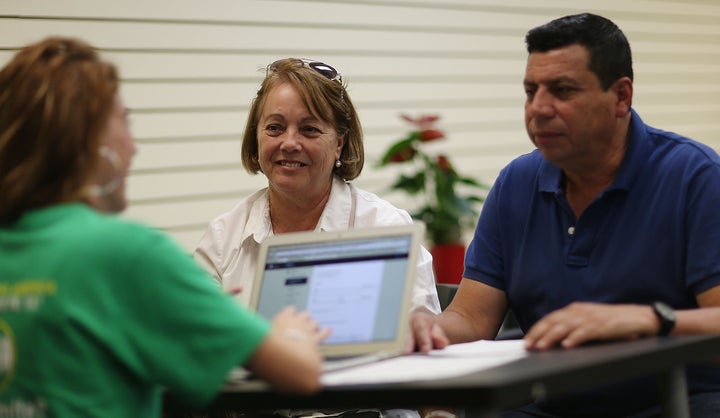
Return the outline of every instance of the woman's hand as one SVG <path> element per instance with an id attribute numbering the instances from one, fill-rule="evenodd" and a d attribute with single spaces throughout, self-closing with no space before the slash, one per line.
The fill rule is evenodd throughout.
<path id="1" fill-rule="evenodd" d="M 319 325 L 311 316 L 309 312 L 305 311 L 299 312 L 293 307 L 286 307 L 273 318 L 273 329 L 280 335 L 286 338 L 298 341 L 307 341 L 317 345 L 328 337 L 332 331 L 328 328 L 322 330 Z"/>
<path id="2" fill-rule="evenodd" d="M 299 312 L 293 307 L 287 307 L 277 314 L 272 321 L 272 331 L 245 366 L 260 377 L 266 380 L 279 390 L 301 393 L 311 393 L 321 389 L 320 376 L 323 357 L 319 344 L 330 335 L 330 329 L 321 329 L 319 325 L 307 311 Z"/>

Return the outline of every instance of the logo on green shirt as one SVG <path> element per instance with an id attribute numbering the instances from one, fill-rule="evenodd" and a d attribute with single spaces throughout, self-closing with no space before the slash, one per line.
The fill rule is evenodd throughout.
<path id="1" fill-rule="evenodd" d="M 4 391 L 9 385 L 14 375 L 16 351 L 16 345 L 13 333 L 8 323 L 0 318 L 0 393 Z"/>

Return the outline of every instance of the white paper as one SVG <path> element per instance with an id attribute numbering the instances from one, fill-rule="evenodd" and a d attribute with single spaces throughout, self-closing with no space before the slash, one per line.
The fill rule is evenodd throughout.
<path id="1" fill-rule="evenodd" d="M 326 386 L 354 384 L 401 382 L 427 380 L 465 375 L 507 363 L 521 358 L 528 355 L 522 340 L 507 340 L 501 341 L 481 340 L 476 342 L 452 345 L 440 350 L 432 350 L 428 355 L 416 354 L 402 356 L 374 363 L 326 373 L 322 377 L 322 383 Z"/>

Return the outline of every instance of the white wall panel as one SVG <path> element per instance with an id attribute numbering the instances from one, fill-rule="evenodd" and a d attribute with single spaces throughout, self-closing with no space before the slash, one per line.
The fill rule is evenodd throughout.
<path id="1" fill-rule="evenodd" d="M 263 187 L 265 183 L 261 175 L 255 176 L 247 175 L 241 167 L 222 167 L 216 170 L 201 170 L 197 171 L 190 168 L 181 171 L 153 172 L 134 175 L 128 182 L 128 186 L 133 192 L 131 196 L 135 203 L 146 203 L 158 201 L 183 200 L 183 198 L 192 199 L 198 196 L 231 193 L 238 190 L 245 192 Z"/>
<path id="2" fill-rule="evenodd" d="M 645 0 L 547 0 L 539 3 L 533 0 L 314 0 L 281 1 L 220 0 L 126 1 L 68 0 L 0 0 L 0 64 L 5 63 L 20 46 L 50 35 L 78 36 L 89 41 L 120 68 L 123 80 L 122 93 L 128 106 L 139 149 L 127 186 L 132 205 L 125 215 L 164 229 L 190 251 L 211 218 L 231 208 L 238 199 L 265 185 L 264 176 L 251 176 L 242 169 L 239 158 L 240 140 L 249 106 L 268 63 L 284 56 L 303 56 L 325 61 L 340 69 L 365 127 L 366 166 L 356 185 L 378 193 L 399 206 L 412 210 L 417 203 L 403 194 L 387 192 L 388 181 L 407 167 L 377 168 L 373 166 L 388 144 L 409 130 L 398 114 L 438 113 L 448 138 L 429 147 L 448 154 L 460 173 L 491 183 L 505 163 L 533 149 L 523 129 L 523 78 L 526 56 L 523 37 L 528 29 L 562 15 L 587 11 L 597 12 L 614 20 L 625 31 L 633 48 L 636 75 L 634 105 L 646 122 L 690 136 L 720 150 L 720 105 L 716 104 L 720 88 L 720 3 L 709 0 L 679 1 Z"/>

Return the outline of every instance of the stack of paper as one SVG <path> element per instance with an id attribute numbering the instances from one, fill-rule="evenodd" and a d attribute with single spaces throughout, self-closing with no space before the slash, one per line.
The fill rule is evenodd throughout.
<path id="1" fill-rule="evenodd" d="M 428 380 L 458 376 L 468 374 L 493 367 L 519 359 L 527 355 L 522 340 L 505 340 L 501 341 L 481 340 L 475 342 L 451 345 L 441 350 L 434 350 L 426 355 L 417 353 L 398 357 L 348 369 L 325 373 L 322 378 L 322 383 L 327 386 L 351 384 L 398 382 Z"/>

